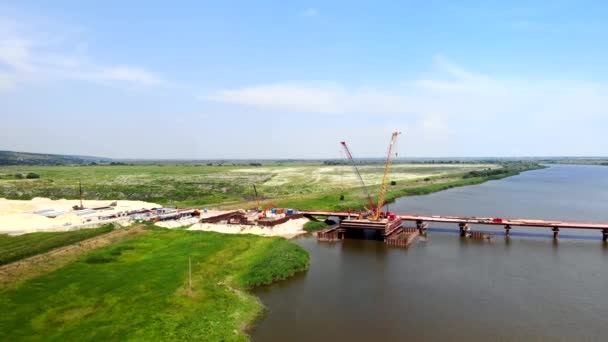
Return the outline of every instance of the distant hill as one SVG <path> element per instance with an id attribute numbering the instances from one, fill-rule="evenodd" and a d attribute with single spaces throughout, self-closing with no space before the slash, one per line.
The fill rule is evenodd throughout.
<path id="1" fill-rule="evenodd" d="M 19 165 L 77 165 L 88 164 L 92 162 L 108 162 L 112 160 L 109 158 L 86 156 L 64 155 L 32 153 L 8 151 L 0 151 L 0 166 Z"/>

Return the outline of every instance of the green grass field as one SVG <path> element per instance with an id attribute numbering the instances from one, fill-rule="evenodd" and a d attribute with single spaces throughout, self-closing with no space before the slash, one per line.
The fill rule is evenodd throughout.
<path id="1" fill-rule="evenodd" d="M 321 165 L 317 163 L 289 163 L 284 165 L 272 164 L 257 167 L 251 166 L 144 165 L 122 166 L 22 166 L 0 167 L 0 197 L 15 199 L 30 199 L 34 197 L 65 198 L 78 198 L 78 181 L 82 180 L 85 198 L 105 200 L 143 200 L 163 205 L 186 206 L 252 206 L 256 201 L 252 184 L 256 184 L 261 199 L 269 202 L 296 203 L 302 199 L 311 199 L 329 209 L 329 204 L 345 206 L 349 203 L 333 203 L 335 196 L 345 192 L 355 205 L 361 202 L 353 198 L 364 193 L 350 165 Z M 472 171 L 481 171 L 502 168 L 497 164 L 395 164 L 391 169 L 390 180 L 397 183 L 390 190 L 399 190 L 455 181 Z M 360 165 L 361 173 L 372 194 L 376 193 L 384 170 L 382 164 Z M 34 173 L 40 175 L 40 179 L 16 179 L 12 175 Z M 324 198 L 331 198 L 332 203 L 327 203 Z"/>
<path id="2" fill-rule="evenodd" d="M 75 231 L 63 232 L 41 232 L 12 236 L 4 234 L 0 234 L 0 265 L 2 265 L 22 259 L 31 256 L 47 252 L 47 251 L 74 243 L 103 234 L 107 233 L 113 230 L 113 225 L 105 225 L 99 228 L 85 229 Z"/>
<path id="3" fill-rule="evenodd" d="M 139 340 L 143 341 L 166 340 L 234 341 L 247 340 L 245 330 L 263 310 L 257 299 L 245 291 L 249 288 L 284 278 L 308 268 L 309 256 L 303 249 L 282 238 L 271 238 L 248 235 L 227 235 L 209 232 L 199 232 L 150 228 L 144 235 L 93 251 L 75 262 L 47 274 L 0 289 L 0 306 L 3 310 L 0 320 L 0 341 L 29 340 L 94 340 L 98 341 L 117 340 Z M 190 290 L 188 277 L 189 257 L 192 261 L 192 286 Z"/>

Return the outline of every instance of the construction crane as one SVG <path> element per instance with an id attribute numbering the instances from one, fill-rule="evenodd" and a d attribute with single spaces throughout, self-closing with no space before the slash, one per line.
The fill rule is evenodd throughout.
<path id="1" fill-rule="evenodd" d="M 372 215 L 375 215 L 376 211 L 376 207 L 367 187 L 356 165 L 356 163 L 350 151 L 350 150 L 345 141 L 342 141 L 341 144 L 343 147 L 345 151 L 347 156 L 351 163 L 354 171 L 360 182 L 362 187 L 365 191 Z"/>
<path id="2" fill-rule="evenodd" d="M 255 210 L 260 209 L 260 202 L 256 186 L 257 185 L 253 184 L 253 187 L 255 195 L 256 206 Z"/>
<path id="3" fill-rule="evenodd" d="M 378 196 L 377 208 L 374 212 L 373 217 L 374 220 L 378 220 L 380 217 L 382 209 L 385 203 L 385 197 L 389 182 L 388 181 L 388 176 L 392 162 L 393 154 L 397 138 L 402 132 L 393 132 L 389 143 L 385 165 L 384 172 Z"/>

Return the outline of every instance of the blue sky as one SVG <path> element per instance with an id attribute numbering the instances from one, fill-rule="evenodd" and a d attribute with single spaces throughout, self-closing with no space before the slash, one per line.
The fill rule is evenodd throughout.
<path id="1" fill-rule="evenodd" d="M 0 114 L 2 118 L 0 149 L 38 152 L 95 155 L 124 158 L 340 158 L 339 140 L 348 140 L 357 156 L 382 157 L 392 131 L 400 129 L 399 155 L 405 157 L 476 156 L 582 156 L 608 155 L 608 66 L 608 21 L 608 3 L 601 1 L 325 1 L 321 2 L 299 1 L 54 1 L 0 2 Z"/>

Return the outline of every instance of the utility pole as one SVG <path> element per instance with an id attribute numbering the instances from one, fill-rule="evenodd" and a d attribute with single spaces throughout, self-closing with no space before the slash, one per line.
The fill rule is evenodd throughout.
<path id="1" fill-rule="evenodd" d="M 192 290 L 192 285 L 191 268 L 191 257 L 189 257 L 189 291 L 191 294 Z"/>
<path id="2" fill-rule="evenodd" d="M 79 180 L 79 187 L 80 203 L 80 209 L 84 209 L 83 202 L 82 185 L 81 180 Z"/>

